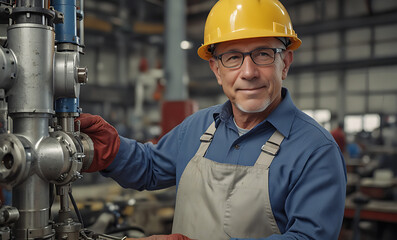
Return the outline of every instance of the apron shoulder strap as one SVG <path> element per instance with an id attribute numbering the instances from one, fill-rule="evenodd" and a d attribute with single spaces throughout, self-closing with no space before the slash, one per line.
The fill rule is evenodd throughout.
<path id="1" fill-rule="evenodd" d="M 208 128 L 206 131 L 200 138 L 201 143 L 199 148 L 197 152 L 196 151 L 196 155 L 203 156 L 204 156 L 213 138 L 214 134 L 216 130 L 215 124 L 215 120 Z"/>
<path id="2" fill-rule="evenodd" d="M 272 161 L 279 151 L 281 143 L 284 139 L 284 136 L 277 130 L 276 130 L 266 143 L 261 147 L 261 152 L 256 163 L 257 164 L 265 165 L 267 169 L 268 168 L 269 168 Z"/>

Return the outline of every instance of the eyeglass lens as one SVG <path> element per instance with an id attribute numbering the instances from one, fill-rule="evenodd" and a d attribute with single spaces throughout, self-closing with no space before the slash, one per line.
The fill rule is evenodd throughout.
<path id="1" fill-rule="evenodd" d="M 252 51 L 248 53 L 246 53 L 250 55 L 253 62 L 259 65 L 265 65 L 270 64 L 274 62 L 274 59 L 275 53 L 273 49 L 264 48 L 260 48 Z M 234 51 L 232 52 L 228 52 L 221 55 L 221 60 L 224 66 L 230 68 L 239 67 L 242 63 L 244 59 L 245 54 L 241 52 Z"/>

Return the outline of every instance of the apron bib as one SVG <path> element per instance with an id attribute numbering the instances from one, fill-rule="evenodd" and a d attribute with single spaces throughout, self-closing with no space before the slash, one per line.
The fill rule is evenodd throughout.
<path id="1" fill-rule="evenodd" d="M 172 233 L 182 233 L 192 239 L 205 240 L 220 240 L 234 238 L 258 238 L 280 233 L 271 208 L 268 187 L 268 176 L 270 164 L 277 153 L 280 145 L 284 138 L 277 130 L 265 144 L 254 166 L 247 166 L 219 163 L 208 159 L 204 156 L 211 142 L 216 129 L 214 122 L 200 138 L 201 144 L 197 152 L 187 165 L 181 177 L 178 187 Z"/>

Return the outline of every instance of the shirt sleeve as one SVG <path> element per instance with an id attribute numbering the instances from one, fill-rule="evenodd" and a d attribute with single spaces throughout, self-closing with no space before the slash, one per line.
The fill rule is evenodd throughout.
<path id="1" fill-rule="evenodd" d="M 120 148 L 115 159 L 109 167 L 103 171 L 101 171 L 101 174 L 106 177 L 110 177 L 120 184 L 123 188 L 131 188 L 139 190 L 154 190 L 169 187 L 175 185 L 176 179 L 176 157 L 179 151 L 179 136 L 180 126 L 177 126 L 160 140 L 158 144 L 146 143 L 140 143 L 135 140 L 126 138 L 120 136 Z"/>
<path id="2" fill-rule="evenodd" d="M 321 147 L 312 153 L 305 166 L 298 181 L 294 185 L 288 195 L 285 204 L 285 210 L 288 220 L 285 232 L 281 235 L 274 235 L 262 239 L 266 240 L 309 239 L 333 240 L 338 239 L 339 232 L 342 224 L 344 212 L 346 189 L 346 170 L 343 158 L 339 150 L 335 144 L 329 144 Z M 230 238 L 234 240 L 243 238 Z"/>

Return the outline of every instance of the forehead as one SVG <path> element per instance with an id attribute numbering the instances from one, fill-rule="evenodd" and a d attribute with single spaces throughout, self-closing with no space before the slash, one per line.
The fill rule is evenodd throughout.
<path id="1" fill-rule="evenodd" d="M 282 47 L 283 45 L 280 40 L 277 39 L 272 37 L 268 37 L 264 38 L 257 38 L 243 39 L 224 42 L 217 44 L 216 49 L 217 53 L 222 52 L 234 50 L 241 51 L 250 51 L 256 48 L 261 47 L 270 47 L 275 48 Z"/>

